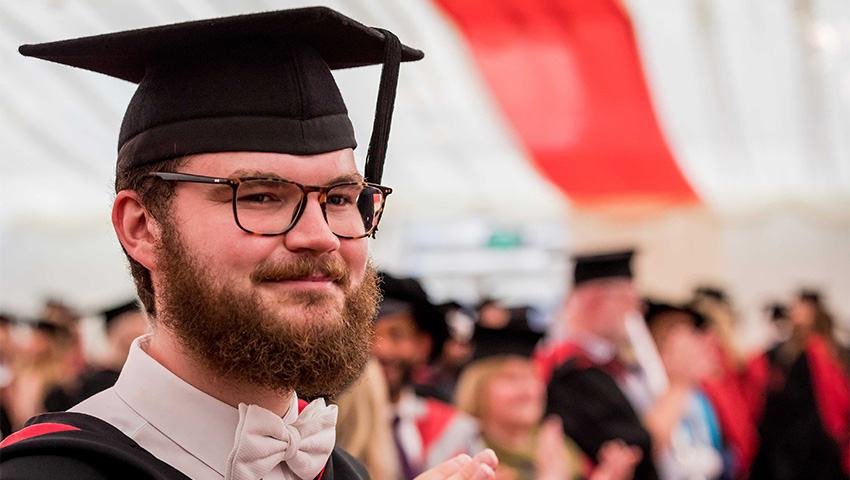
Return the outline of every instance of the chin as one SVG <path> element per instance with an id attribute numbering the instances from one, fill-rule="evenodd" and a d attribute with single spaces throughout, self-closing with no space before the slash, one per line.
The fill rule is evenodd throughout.
<path id="1" fill-rule="evenodd" d="M 344 307 L 344 300 L 341 295 L 337 295 L 327 292 L 303 291 L 297 291 L 284 294 L 274 294 L 266 297 L 266 302 L 270 309 L 281 311 L 282 315 L 294 319 L 321 320 L 317 317 L 340 318 Z"/>

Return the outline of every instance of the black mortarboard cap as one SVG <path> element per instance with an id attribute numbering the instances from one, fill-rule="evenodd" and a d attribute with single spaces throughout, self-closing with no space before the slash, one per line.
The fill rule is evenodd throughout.
<path id="1" fill-rule="evenodd" d="M 799 297 L 801 300 L 808 301 L 815 304 L 821 304 L 821 291 L 811 288 L 805 288 L 799 291 Z"/>
<path id="2" fill-rule="evenodd" d="M 64 338 L 71 336 L 71 331 L 68 326 L 64 325 L 41 318 L 38 318 L 30 323 L 30 327 L 36 330 L 41 331 L 51 336 Z"/>
<path id="3" fill-rule="evenodd" d="M 2 312 L 0 312 L 0 325 L 6 326 L 7 325 L 11 325 L 16 323 L 16 320 L 14 316 L 8 313 Z"/>
<path id="4" fill-rule="evenodd" d="M 228 151 L 257 151 L 309 155 L 356 147 L 353 131 L 343 99 L 329 70 L 383 63 L 377 109 L 367 159 L 365 177 L 372 182 L 380 182 L 397 84 L 399 62 L 422 59 L 422 52 L 402 45 L 391 32 L 365 26 L 327 7 L 310 7 L 188 22 L 20 47 L 21 54 L 102 73 L 139 84 L 126 112 L 119 137 L 119 166 L 132 167 L 192 154 Z"/>
<path id="5" fill-rule="evenodd" d="M 441 351 L 449 332 L 444 313 L 434 304 L 430 300 L 419 282 L 412 278 L 398 278 L 382 272 L 379 276 L 382 293 L 382 300 L 378 306 L 378 321 L 382 317 L 398 311 L 398 305 L 407 305 L 418 328 L 430 336 L 433 342 L 433 348 L 430 356 L 432 360 L 437 357 Z"/>
<path id="6" fill-rule="evenodd" d="M 724 290 L 718 287 L 706 285 L 704 285 L 696 288 L 694 291 L 695 296 L 699 296 L 708 297 L 718 302 L 724 303 L 728 303 L 728 296 Z"/>
<path id="7" fill-rule="evenodd" d="M 786 320 L 788 315 L 787 307 L 779 302 L 770 302 L 765 308 L 768 314 L 771 321 L 775 321 Z"/>
<path id="8" fill-rule="evenodd" d="M 471 361 L 502 355 L 510 355 L 531 358 L 538 343 L 544 334 L 532 330 L 526 326 L 512 324 L 505 328 L 497 329 L 488 328 L 477 325 L 473 334 L 472 341 L 474 351 Z"/>
<path id="9" fill-rule="evenodd" d="M 690 317 L 692 325 L 698 329 L 702 329 L 708 326 L 705 317 L 690 305 L 677 305 L 646 299 L 644 301 L 646 307 L 644 314 L 644 318 L 648 326 L 653 325 L 658 319 L 667 314 L 681 314 Z"/>
<path id="10" fill-rule="evenodd" d="M 632 278 L 631 264 L 631 260 L 635 252 L 634 250 L 626 250 L 601 254 L 575 256 L 574 285 L 578 285 L 587 281 L 606 278 L 615 278 L 619 277 Z"/>
<path id="11" fill-rule="evenodd" d="M 117 305 L 102 312 L 107 328 L 117 319 L 127 313 L 134 312 L 141 312 L 142 310 L 139 302 L 135 299 L 120 305 Z"/>

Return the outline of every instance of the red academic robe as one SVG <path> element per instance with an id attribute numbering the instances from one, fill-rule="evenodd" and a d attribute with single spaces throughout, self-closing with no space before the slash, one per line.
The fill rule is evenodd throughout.
<path id="1" fill-rule="evenodd" d="M 716 412 L 725 444 L 731 449 L 734 455 L 734 479 L 744 479 L 748 478 L 750 467 L 755 457 L 758 446 L 758 436 L 755 423 L 744 395 L 740 387 L 738 370 L 732 357 L 721 346 L 717 344 L 718 356 L 721 362 L 719 375 L 705 380 L 702 385 L 702 389 L 708 398 Z"/>

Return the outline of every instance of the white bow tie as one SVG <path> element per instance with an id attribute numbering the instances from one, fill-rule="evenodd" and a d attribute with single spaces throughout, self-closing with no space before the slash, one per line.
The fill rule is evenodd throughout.
<path id="1" fill-rule="evenodd" d="M 225 480 L 258 480 L 269 474 L 281 462 L 285 473 L 292 473 L 287 478 L 295 477 L 302 480 L 313 480 L 324 468 L 334 446 L 337 405 L 326 406 L 323 399 L 317 399 L 306 406 L 291 424 L 267 409 L 254 405 L 239 404 L 239 419 L 234 446 L 228 458 L 225 474 Z M 294 401 L 290 408 L 298 408 Z"/>

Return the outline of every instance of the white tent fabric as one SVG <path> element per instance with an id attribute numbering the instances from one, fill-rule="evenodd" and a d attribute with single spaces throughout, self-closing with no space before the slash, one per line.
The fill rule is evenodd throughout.
<path id="1" fill-rule="evenodd" d="M 708 204 L 739 214 L 782 204 L 795 205 L 846 220 L 850 179 L 850 3 L 830 0 L 741 2 L 724 0 L 710 1 L 665 0 L 649 4 L 633 1 L 629 3 L 656 108 L 680 166 Z"/>
<path id="2" fill-rule="evenodd" d="M 381 233 L 372 250 L 377 262 L 388 269 L 429 277 L 436 296 L 471 299 L 481 293 L 513 295 L 517 301 L 550 301 L 565 291 L 569 251 L 637 242 L 645 253 L 639 263 L 647 290 L 680 297 L 701 280 L 727 284 L 752 311 L 766 298 L 784 295 L 802 284 L 823 286 L 845 319 L 850 311 L 850 93 L 850 5 L 843 0 L 773 1 L 696 0 L 628 1 L 651 94 L 675 158 L 705 205 L 659 212 L 598 212 L 573 209 L 564 195 L 537 173 L 476 69 L 473 57 L 449 19 L 428 0 L 336 0 L 323 3 L 368 24 L 388 27 L 405 42 L 427 52 L 423 62 L 403 65 L 384 182 L 394 187 Z M 111 78 L 19 56 L 16 46 L 179 21 L 315 4 L 300 0 L 0 0 L 0 308 L 33 314 L 46 294 L 61 297 L 82 309 L 95 309 L 133 294 L 132 284 L 109 222 L 117 131 L 134 86 Z M 362 154 L 370 133 L 379 69 L 372 67 L 339 72 L 336 76 L 352 115 Z M 495 231 L 521 231 L 529 248 L 494 251 L 480 248 Z M 478 275 L 458 275 L 464 267 Z"/>

